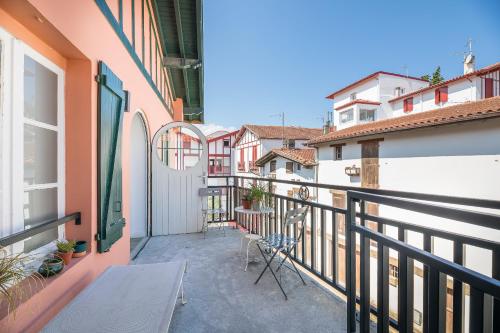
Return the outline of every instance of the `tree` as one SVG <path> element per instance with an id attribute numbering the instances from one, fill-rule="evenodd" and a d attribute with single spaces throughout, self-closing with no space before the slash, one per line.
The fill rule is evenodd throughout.
<path id="1" fill-rule="evenodd" d="M 432 76 L 431 82 L 431 85 L 437 84 L 443 81 L 444 81 L 444 79 L 441 75 L 441 70 L 439 65 L 434 72 Z"/>
<path id="2" fill-rule="evenodd" d="M 441 71 L 440 66 L 438 66 L 431 76 L 427 74 L 420 77 L 423 78 L 421 79 L 428 81 L 431 85 L 435 85 L 445 80 L 444 79 L 441 75 Z"/>

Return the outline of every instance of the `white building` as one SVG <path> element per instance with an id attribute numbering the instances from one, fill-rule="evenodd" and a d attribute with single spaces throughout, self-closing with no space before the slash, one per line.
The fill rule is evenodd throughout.
<path id="1" fill-rule="evenodd" d="M 256 166 L 260 167 L 261 176 L 267 178 L 300 182 L 316 182 L 316 166 L 315 149 L 311 148 L 290 149 L 288 148 L 279 148 L 273 149 L 256 161 Z M 272 189 L 273 193 L 280 195 L 299 198 L 300 185 L 279 183 L 274 183 Z M 316 193 L 314 188 L 308 188 L 308 200 L 316 200 Z"/>
<path id="2" fill-rule="evenodd" d="M 471 102 L 500 95 L 500 62 L 494 64 L 445 81 L 435 85 L 424 87 L 415 91 L 410 91 L 407 93 L 389 100 L 390 107 L 393 111 L 393 116 L 399 116 L 413 112 L 422 112 L 463 103 L 467 102 Z"/>
<path id="3" fill-rule="evenodd" d="M 367 122 L 370 122 L 392 117 L 392 112 L 389 100 L 411 91 L 414 91 L 429 85 L 427 81 L 419 78 L 381 71 L 378 71 L 359 80 L 327 96 L 327 98 L 333 100 L 334 118 L 334 123 L 337 129 L 341 129 Z"/>
<path id="4" fill-rule="evenodd" d="M 235 152 L 235 168 L 237 176 L 247 176 L 251 177 L 260 176 L 260 170 L 255 164 L 256 161 L 273 149 L 283 148 L 285 144 L 288 148 L 303 148 L 305 143 L 309 140 L 322 134 L 322 129 L 308 128 L 289 126 L 273 126 L 251 125 L 243 125 L 239 131 L 234 144 Z"/>
<path id="5" fill-rule="evenodd" d="M 238 131 L 229 132 L 220 130 L 207 135 L 208 153 L 208 172 L 209 176 L 226 176 L 234 174 L 234 150 L 233 145 Z"/>
<path id="6" fill-rule="evenodd" d="M 317 178 L 319 183 L 425 193 L 496 200 L 500 199 L 500 97 L 493 97 L 481 101 L 465 103 L 354 126 L 323 135 L 310 141 L 309 145 L 317 148 L 318 170 Z M 373 206 L 367 208 L 374 214 L 424 226 L 446 230 L 455 230 L 460 227 L 460 234 L 498 241 L 500 233 L 494 230 L 466 225 L 445 219 L 400 210 L 386 206 Z M 491 276 L 492 264 L 492 252 L 469 246 L 465 248 L 465 266 Z M 319 189 L 318 202 L 326 204 L 345 205 L 345 192 Z M 434 238 L 432 252 L 446 259 L 453 260 L 453 250 L 450 243 L 442 239 Z M 406 242 L 422 249 L 422 235 L 408 232 Z M 391 286 L 391 311 L 396 303 L 397 291 Z M 415 285 L 422 284 L 421 269 L 416 269 Z M 415 298 L 415 310 L 422 311 L 421 295 Z M 387 227 L 385 233 L 397 239 L 396 228 Z M 391 258 L 391 272 L 397 272 L 397 258 Z M 376 267 L 376 259 L 372 258 L 371 268 Z M 372 288 L 375 288 L 375 280 L 371 280 Z"/>

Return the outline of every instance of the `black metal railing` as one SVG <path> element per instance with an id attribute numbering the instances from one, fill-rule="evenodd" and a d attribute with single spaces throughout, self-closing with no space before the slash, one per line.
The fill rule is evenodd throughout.
<path id="1" fill-rule="evenodd" d="M 31 228 L 23 230 L 19 232 L 0 238 L 0 247 L 5 247 L 16 243 L 37 235 L 43 232 L 51 229 L 71 221 L 74 221 L 77 226 L 81 224 L 81 212 L 77 212 L 58 219 L 50 220 L 39 224 Z"/>
<path id="2" fill-rule="evenodd" d="M 220 177 L 209 177 L 213 182 L 218 178 L 221 184 L 210 187 L 226 187 L 225 206 L 228 212 L 223 221 L 234 221 L 250 231 L 264 236 L 276 232 L 285 233 L 289 236 L 297 235 L 298 230 L 288 228 L 281 230 L 285 212 L 290 209 L 306 205 L 310 207 L 306 223 L 306 231 L 302 240 L 292 255 L 294 261 L 321 280 L 347 296 L 349 301 L 348 328 L 354 332 L 356 308 L 353 298 L 359 305 L 360 325 L 361 331 L 367 330 L 370 314 L 377 316 L 378 332 L 387 332 L 389 325 L 401 332 L 413 331 L 414 313 L 413 301 L 415 264 L 423 266 L 419 271 L 424 282 L 422 292 L 423 298 L 421 331 L 430 332 L 446 328 L 446 314 L 442 312 L 447 298 L 446 275 L 454 277 L 452 285 L 452 326 L 455 333 L 463 330 L 465 284 L 470 288 L 471 300 L 470 323 L 477 327 L 500 328 L 500 307 L 498 299 L 500 274 L 500 243 L 456 232 L 398 220 L 382 216 L 372 207 L 384 205 L 471 224 L 496 230 L 500 229 L 500 216 L 489 213 L 470 211 L 461 207 L 500 211 L 500 201 L 364 188 L 260 178 L 234 176 Z M 239 206 L 241 195 L 247 191 L 250 184 L 256 182 L 267 185 L 269 190 L 267 204 L 273 208 L 274 212 L 261 218 L 257 217 L 236 216 L 234 208 Z M 314 201 L 272 193 L 275 185 L 305 186 L 316 191 L 332 190 L 345 196 L 345 201 L 332 199 L 332 204 L 319 203 L 316 196 Z M 472 246 L 490 251 L 492 258 L 492 277 L 487 277 L 464 267 L 465 246 Z M 453 263 L 433 254 L 432 244 L 435 237 L 453 242 Z M 387 298 L 389 291 L 389 261 L 397 262 L 390 266 L 399 271 L 399 277 L 393 277 L 393 287 L 397 293 L 397 311 L 391 314 Z M 371 304 L 369 288 L 370 278 L 370 257 L 377 259 L 377 279 L 376 304 Z M 423 241 L 422 250 L 407 243 L 407 232 L 422 234 Z M 477 325 L 478 308 L 484 314 L 491 310 L 493 315 L 484 320 L 483 326 Z M 389 237 L 385 232 L 386 228 L 397 228 L 397 239 Z M 495 298 L 489 303 L 488 296 L 480 298 L 485 293 Z M 360 265 L 359 269 L 351 266 L 356 262 Z M 484 306 L 476 307 L 485 298 Z M 219 222 L 221 217 L 213 216 Z"/>

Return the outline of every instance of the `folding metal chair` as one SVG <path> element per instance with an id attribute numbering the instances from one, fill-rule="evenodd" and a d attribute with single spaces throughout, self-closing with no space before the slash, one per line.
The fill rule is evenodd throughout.
<path id="1" fill-rule="evenodd" d="M 223 188 L 199 188 L 199 195 L 202 199 L 202 206 L 203 222 L 202 231 L 205 238 L 208 231 L 208 215 L 212 215 L 213 220 L 215 215 L 219 215 L 219 220 L 214 220 L 213 222 L 218 224 L 219 228 L 223 231 L 225 237 L 224 218 L 226 214 L 226 210 L 222 206 L 222 202 L 221 198 L 223 193 Z M 218 198 L 219 205 L 218 209 L 214 207 L 214 201 L 216 197 Z M 208 198 L 212 196 L 212 208 L 208 208 Z"/>
<path id="2" fill-rule="evenodd" d="M 282 233 L 271 234 L 257 242 L 257 246 L 266 263 L 265 267 L 255 282 L 257 284 L 267 269 L 269 269 L 281 290 L 286 300 L 287 296 L 281 284 L 281 279 L 278 279 L 270 264 L 277 255 L 279 264 L 276 270 L 277 273 L 288 258 L 294 270 L 298 275 L 305 286 L 305 282 L 290 256 L 291 252 L 295 249 L 296 245 L 300 242 L 303 236 L 305 227 L 305 220 L 309 207 L 305 206 L 297 209 L 290 210 L 286 212 L 284 224 L 283 224 L 281 229 L 283 233 L 287 226 L 291 226 L 297 223 L 302 223 L 299 234 L 294 237 L 290 237 Z M 270 253 L 270 258 L 268 261 L 267 258 L 266 253 Z M 284 254 L 284 257 L 280 260 L 279 254 Z"/>

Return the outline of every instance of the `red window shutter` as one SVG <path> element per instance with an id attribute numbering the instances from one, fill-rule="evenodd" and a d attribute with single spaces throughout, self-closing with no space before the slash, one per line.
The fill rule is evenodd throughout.
<path id="1" fill-rule="evenodd" d="M 435 90 L 435 103 L 436 105 L 440 103 L 440 92 L 439 88 Z"/>
<path id="2" fill-rule="evenodd" d="M 255 161 L 257 160 L 257 146 L 253 146 L 252 149 L 252 160 Z"/>
<path id="3" fill-rule="evenodd" d="M 413 111 L 413 97 L 411 97 L 404 100 L 404 112 L 409 112 Z"/>
<path id="4" fill-rule="evenodd" d="M 240 149 L 240 163 L 244 163 L 245 162 L 244 159 L 244 149 L 242 149 L 244 148 Z"/>
<path id="5" fill-rule="evenodd" d="M 484 83 L 485 89 L 484 98 L 488 98 L 493 97 L 493 78 L 486 78 L 484 79 Z"/>
<path id="6" fill-rule="evenodd" d="M 440 88 L 440 100 L 443 104 L 444 103 L 448 101 L 448 87 L 446 86 Z"/>

